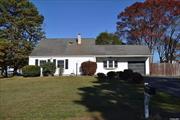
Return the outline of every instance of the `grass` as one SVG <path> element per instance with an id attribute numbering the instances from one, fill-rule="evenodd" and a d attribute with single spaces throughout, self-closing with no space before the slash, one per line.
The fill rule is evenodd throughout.
<path id="1" fill-rule="evenodd" d="M 143 119 L 143 85 L 139 85 L 129 84 L 125 82 L 121 81 L 104 81 L 98 80 L 93 77 L 37 77 L 33 78 L 13 77 L 13 78 L 0 79 L 0 120 L 17 120 L 21 119 L 26 120 L 50 120 L 65 120 L 63 119 L 72 120 L 93 120 L 95 119 L 100 120 L 110 120 L 129 119 L 138 120 Z M 164 93 L 160 92 L 152 98 L 151 101 L 151 114 L 152 118 L 157 116 L 162 118 L 175 117 L 179 116 L 180 110 L 180 98 L 176 98 Z"/>

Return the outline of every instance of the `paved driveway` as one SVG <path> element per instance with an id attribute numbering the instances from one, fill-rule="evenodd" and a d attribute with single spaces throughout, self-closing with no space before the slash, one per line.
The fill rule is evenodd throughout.
<path id="1" fill-rule="evenodd" d="M 145 82 L 149 83 L 149 84 L 158 90 L 166 92 L 178 97 L 180 97 L 180 78 L 167 78 L 163 77 L 165 78 L 161 77 L 144 77 Z"/>

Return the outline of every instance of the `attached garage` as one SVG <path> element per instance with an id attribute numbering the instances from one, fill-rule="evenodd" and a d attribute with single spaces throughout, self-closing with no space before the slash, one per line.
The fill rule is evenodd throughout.
<path id="1" fill-rule="evenodd" d="M 132 61 L 128 62 L 128 69 L 131 69 L 135 72 L 141 73 L 143 76 L 145 73 L 145 62 L 143 61 Z"/>

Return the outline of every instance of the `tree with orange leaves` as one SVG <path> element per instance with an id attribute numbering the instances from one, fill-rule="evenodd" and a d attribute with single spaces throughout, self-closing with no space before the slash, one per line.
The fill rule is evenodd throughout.
<path id="1" fill-rule="evenodd" d="M 137 2 L 132 5 L 128 7 L 122 12 L 118 15 L 117 30 L 117 32 L 122 39 L 124 38 L 126 39 L 128 44 L 134 44 L 147 45 L 149 48 L 150 52 L 154 55 L 154 50 L 160 50 L 158 51 L 160 60 L 163 54 L 163 57 L 168 54 L 172 54 L 169 56 L 168 62 L 170 58 L 171 59 L 175 51 L 173 50 L 169 53 L 162 53 L 166 50 L 164 50 L 164 46 L 167 42 L 166 40 L 170 39 L 170 41 L 176 44 L 169 44 L 169 48 L 173 47 L 173 49 L 177 46 L 175 45 L 179 42 L 178 35 L 177 37 L 179 31 L 176 29 L 171 29 L 172 26 L 175 25 L 180 18 L 180 2 L 176 0 L 147 0 L 144 2 Z M 175 27 L 178 27 L 178 23 L 177 26 Z"/>

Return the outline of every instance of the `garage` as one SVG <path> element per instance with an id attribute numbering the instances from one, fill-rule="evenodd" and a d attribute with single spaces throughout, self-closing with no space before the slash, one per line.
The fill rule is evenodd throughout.
<path id="1" fill-rule="evenodd" d="M 128 69 L 131 69 L 135 72 L 137 72 L 143 75 L 145 74 L 145 62 L 143 61 L 132 61 L 128 62 Z"/>

